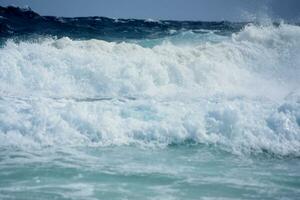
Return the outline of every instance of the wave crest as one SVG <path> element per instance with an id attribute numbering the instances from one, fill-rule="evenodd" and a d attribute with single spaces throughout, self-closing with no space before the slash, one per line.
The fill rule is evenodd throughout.
<path id="1" fill-rule="evenodd" d="M 203 41 L 195 44 L 187 42 L 178 44 L 166 37 L 167 41 L 150 48 L 127 42 L 118 43 L 99 40 L 73 40 L 69 38 L 54 39 L 46 38 L 36 42 L 18 42 L 8 41 L 0 51 L 0 88 L 1 100 L 0 131 L 1 145 L 119 145 L 128 144 L 167 145 L 191 140 L 199 143 L 214 144 L 234 152 L 268 151 L 281 155 L 300 155 L 300 95 L 299 91 L 300 63 L 300 27 L 291 25 L 282 24 L 277 27 L 261 27 L 250 25 L 240 32 L 216 42 Z"/>

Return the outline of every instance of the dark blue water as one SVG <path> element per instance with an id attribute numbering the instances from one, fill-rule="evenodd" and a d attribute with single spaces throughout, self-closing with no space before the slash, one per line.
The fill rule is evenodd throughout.
<path id="1" fill-rule="evenodd" d="M 84 17 L 70 18 L 46 16 L 41 16 L 29 9 L 22 9 L 14 7 L 0 7 L 1 18 L 0 19 L 0 36 L 5 38 L 10 37 L 30 37 L 34 35 L 65 37 L 69 37 L 73 39 L 88 39 L 92 38 L 97 39 L 111 40 L 121 41 L 127 39 L 152 39 L 175 35 L 178 31 L 191 30 L 195 32 L 201 32 L 201 30 L 218 30 L 220 34 L 227 34 L 241 29 L 246 23 L 232 23 L 224 21 L 220 22 L 208 22 L 186 21 L 157 21 L 153 20 L 123 19 L 114 19 L 103 17 Z"/>

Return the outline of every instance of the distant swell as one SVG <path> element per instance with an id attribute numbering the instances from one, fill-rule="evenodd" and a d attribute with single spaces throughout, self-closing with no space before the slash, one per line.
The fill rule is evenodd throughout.
<path id="1" fill-rule="evenodd" d="M 243 27 L 244 23 L 216 22 L 202 22 L 184 21 L 186 22 L 170 21 L 140 20 L 136 19 L 114 19 L 103 17 L 85 17 L 69 18 L 46 16 L 41 16 L 29 9 L 22 9 L 14 7 L 9 7 L 5 8 L 0 6 L 0 37 L 4 38 L 15 37 L 31 38 L 37 35 L 63 37 L 67 36 L 74 39 L 83 39 L 94 38 L 112 41 L 121 41 L 125 39 L 136 39 L 157 38 L 174 35 L 179 31 L 204 29 L 209 30 L 218 30 L 222 31 L 222 34 L 227 34 L 233 31 L 238 31 Z"/>

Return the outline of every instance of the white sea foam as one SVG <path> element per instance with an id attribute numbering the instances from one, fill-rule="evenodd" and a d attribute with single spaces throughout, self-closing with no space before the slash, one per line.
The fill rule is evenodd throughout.
<path id="1" fill-rule="evenodd" d="M 56 39 L 43 39 L 38 42 L 17 42 L 9 41 L 0 50 L 0 146 L 73 145 L 119 145 L 130 144 L 153 145 L 166 145 L 174 143 L 182 143 L 189 140 L 199 143 L 213 144 L 236 152 L 269 151 L 281 155 L 294 154 L 300 156 L 300 27 L 283 24 L 278 27 L 269 26 L 261 27 L 250 25 L 240 32 L 219 42 L 204 42 L 186 45 L 168 42 L 149 48 L 126 42 L 118 43 L 95 40 L 75 41 L 68 38 Z"/>

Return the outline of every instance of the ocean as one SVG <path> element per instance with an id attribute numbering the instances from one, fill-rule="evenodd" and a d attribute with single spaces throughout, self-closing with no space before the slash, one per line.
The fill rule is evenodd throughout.
<path id="1" fill-rule="evenodd" d="M 300 24 L 247 22 L 241 23 L 227 22 L 167 21 L 128 19 L 114 19 L 102 17 L 65 18 L 61 17 L 41 16 L 31 10 L 12 7 L 0 7 L 0 200 L 75 200 L 120 199 L 137 200 L 250 199 L 299 199 L 300 194 Z"/>

